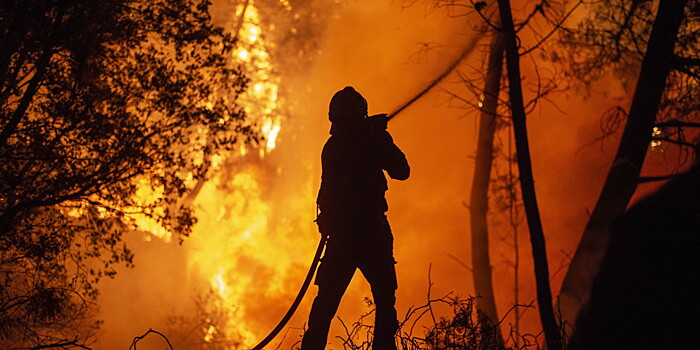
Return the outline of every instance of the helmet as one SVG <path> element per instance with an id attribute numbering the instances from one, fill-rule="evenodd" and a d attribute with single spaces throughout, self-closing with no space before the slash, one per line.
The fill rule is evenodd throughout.
<path id="1" fill-rule="evenodd" d="M 356 120 L 361 118 L 367 114 L 368 108 L 367 102 L 365 98 L 351 86 L 346 86 L 345 88 L 337 92 L 331 99 L 329 107 L 329 118 L 331 122 L 338 122 Z"/>

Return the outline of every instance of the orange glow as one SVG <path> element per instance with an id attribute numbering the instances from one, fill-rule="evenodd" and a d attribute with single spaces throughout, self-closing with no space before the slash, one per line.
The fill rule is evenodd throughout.
<path id="1" fill-rule="evenodd" d="M 320 59 L 301 71 L 282 71 L 273 50 L 280 45 L 265 31 L 277 24 L 263 22 L 255 1 L 249 1 L 244 14 L 240 3 L 227 16 L 230 23 L 242 17 L 238 46 L 230 56 L 243 64 L 250 82 L 247 90 L 238 100 L 264 138 L 259 144 L 238 145 L 230 154 L 211 154 L 211 179 L 204 184 L 192 205 L 198 219 L 191 236 L 179 247 L 173 236 L 148 217 L 136 217 L 139 228 L 150 233 L 140 236 L 138 243 L 155 250 L 168 243 L 164 259 L 152 262 L 159 270 L 171 271 L 160 265 L 175 265 L 173 276 L 155 276 L 147 270 L 137 277 L 146 280 L 144 288 L 167 301 L 157 305 L 152 298 L 142 302 L 164 318 L 181 304 L 190 303 L 190 293 L 211 291 L 217 298 L 212 302 L 228 316 L 223 324 L 207 320 L 199 333 L 201 342 L 216 342 L 223 333 L 242 342 L 230 349 L 248 349 L 268 333 L 288 308 L 304 277 L 319 236 L 313 221 L 320 173 L 320 151 L 328 135 L 327 106 L 331 95 L 345 85 L 353 85 L 368 98 L 370 114 L 391 111 L 438 75 L 474 33 L 465 32 L 477 18 L 453 18 L 439 14 L 426 15 L 420 5 L 401 10 L 395 5 L 366 0 L 344 4 L 344 13 L 332 13 L 317 49 Z M 395 237 L 395 251 L 399 281 L 397 308 L 400 318 L 410 306 L 425 304 L 428 267 L 432 266 L 433 297 L 453 291 L 462 296 L 473 295 L 468 211 L 463 204 L 469 197 L 468 185 L 472 175 L 476 125 L 474 107 L 455 106 L 446 94 L 434 89 L 388 126 L 397 144 L 405 151 L 413 172 L 408 182 L 389 182 L 389 217 Z M 560 110 L 544 103 L 529 116 L 534 168 L 550 260 L 553 294 L 557 295 L 560 282 L 595 199 L 613 153 L 612 142 L 593 147 L 584 146 L 599 137 L 598 117 L 613 104 L 623 104 L 628 97 L 616 83 L 607 82 L 594 86 L 595 92 L 588 100 L 571 96 L 551 98 L 568 112 L 563 118 Z M 513 304 L 513 252 L 510 227 L 495 209 L 490 218 L 493 275 L 498 313 L 503 317 Z M 337 314 L 347 325 L 369 310 L 362 298 L 372 296 L 367 285 L 357 273 Z M 526 304 L 535 298 L 526 228 L 520 225 L 520 302 Z M 315 289 L 312 285 L 303 304 L 288 326 L 289 332 L 280 349 L 289 349 L 299 339 Z M 422 41 L 450 43 L 444 52 L 429 52 L 417 62 L 409 63 Z M 540 330 L 536 309 L 523 309 L 522 332 L 537 334 Z M 449 77 L 440 88 L 469 94 L 457 77 Z M 294 9 L 288 0 L 278 0 L 288 18 L 294 18 Z M 293 23 L 284 32 L 290 35 L 304 34 L 303 27 Z M 478 66 L 482 57 L 475 52 L 466 64 Z M 147 200 L 158 194 L 139 189 L 138 197 Z M 495 165 L 494 176 L 505 175 L 506 164 Z M 155 318 L 142 321 L 145 327 L 162 327 Z M 330 337 L 344 332 L 334 320 Z M 507 136 L 503 130 L 500 147 L 507 148 Z M 525 67 L 522 74 L 532 79 L 536 74 Z M 483 107 L 483 95 L 474 97 L 477 107 Z M 148 267 L 148 261 L 136 264 L 136 269 Z M 510 313 L 503 328 L 514 323 Z M 336 338 L 331 339 L 334 349 L 341 348 Z M 127 315 L 124 325 L 136 317 Z M 269 348 L 282 341 L 280 335 Z"/>
<path id="2" fill-rule="evenodd" d="M 275 149 L 282 126 L 281 104 L 278 94 L 280 79 L 274 71 L 267 45 L 264 39 L 258 11 L 254 2 L 250 1 L 246 9 L 238 36 L 241 42 L 233 55 L 243 63 L 251 83 L 249 88 L 239 99 L 247 114 L 255 120 L 263 139 L 259 145 L 241 145 L 237 154 L 219 157 L 213 161 L 213 171 L 219 175 L 205 184 L 194 203 L 200 221 L 194 228 L 191 239 L 187 243 L 189 247 L 188 267 L 192 273 L 203 277 L 221 300 L 223 308 L 229 311 L 229 323 L 217 325 L 223 329 L 225 333 L 238 335 L 246 346 L 251 346 L 261 335 L 264 329 L 258 328 L 247 321 L 256 317 L 255 312 L 249 308 L 251 294 L 262 294 L 283 295 L 287 293 L 286 276 L 295 262 L 283 245 L 269 245 L 274 233 L 279 234 L 280 229 L 273 220 L 272 198 L 267 192 L 266 183 L 270 175 L 266 169 L 254 165 Z M 204 341 L 211 342 L 218 330 L 211 324 L 204 334 Z M 231 164 L 237 164 L 232 174 L 222 168 L 231 168 Z M 290 230 L 300 230 L 300 227 L 289 227 Z M 265 278 L 263 286 L 259 278 Z M 254 148 L 257 152 L 249 154 Z"/>
<path id="3" fill-rule="evenodd" d="M 664 150 L 662 146 L 662 141 L 658 140 L 652 140 L 650 146 L 651 144 L 651 147 L 652 151 L 656 151 L 663 152 Z M 653 127 L 652 133 L 652 137 L 658 137 L 662 136 L 662 132 L 660 128 L 658 127 Z"/>

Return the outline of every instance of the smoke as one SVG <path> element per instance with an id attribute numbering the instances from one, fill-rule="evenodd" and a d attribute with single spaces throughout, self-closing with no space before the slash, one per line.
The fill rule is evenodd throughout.
<path id="1" fill-rule="evenodd" d="M 143 232 L 130 235 L 128 242 L 136 254 L 135 268 L 121 270 L 114 280 L 103 281 L 101 288 L 100 318 L 105 321 L 98 345 L 101 349 L 127 349 L 133 338 L 149 329 L 182 333 L 184 324 L 190 325 L 190 335 L 204 341 L 226 335 L 234 348 L 251 346 L 274 327 L 294 298 L 311 261 L 319 237 L 312 220 L 315 218 L 315 197 L 320 180 L 320 151 L 328 135 L 327 107 L 333 93 L 351 84 L 368 99 L 370 113 L 390 113 L 448 67 L 475 35 L 481 35 L 472 29 L 478 18 L 450 17 L 445 11 L 427 11 L 425 6 L 402 7 L 395 3 L 355 0 L 329 6 L 312 0 L 293 10 L 290 18 L 261 10 L 263 36 L 273 48 L 272 55 L 278 65 L 279 105 L 283 105 L 284 115 L 276 146 L 262 157 L 254 152 L 222 162 L 219 176 L 205 184 L 194 205 L 200 220 L 190 238 L 178 245 Z M 474 111 L 459 105 L 445 92 L 467 93 L 459 79 L 453 75 L 391 122 L 389 128 L 395 141 L 402 148 L 412 168 L 411 177 L 405 182 L 389 181 L 389 219 L 395 236 L 395 254 L 399 281 L 397 308 L 401 317 L 410 306 L 425 304 L 431 270 L 432 296 L 441 296 L 452 291 L 464 296 L 473 294 L 468 211 L 464 204 L 469 197 L 477 125 Z M 590 145 L 600 135 L 599 118 L 614 103 L 623 104 L 627 98 L 618 86 L 607 83 L 594 86 L 589 98 L 566 93 L 551 98 L 555 104 L 543 103 L 528 117 L 534 172 L 550 259 L 555 296 L 571 255 L 587 219 L 587 210 L 593 207 L 618 141 Z M 499 315 L 504 315 L 513 304 L 513 247 L 510 244 L 509 232 L 497 227 L 492 232 L 492 261 Z M 372 296 L 361 274 L 356 275 L 347 292 L 337 315 L 349 324 L 370 309 L 362 299 Z M 521 227 L 521 304 L 535 299 L 530 251 L 525 227 Z M 282 350 L 299 340 L 315 290 L 314 286 L 290 324 Z M 228 2 L 215 2 L 217 21 L 236 16 L 237 7 Z M 537 332 L 540 327 L 534 310 L 525 313 L 526 332 Z M 479 67 L 484 53 L 478 50 L 468 58 L 461 68 Z M 331 329 L 331 348 L 339 348 L 335 337 L 344 331 L 336 320 Z M 305 27 L 303 20 L 294 20 L 294 10 L 315 19 Z M 277 30 L 265 37 L 264 30 L 276 24 Z M 534 71 L 524 68 L 526 79 L 534 79 Z"/>
<path id="2" fill-rule="evenodd" d="M 298 139 L 306 143 L 299 158 L 285 158 L 309 161 L 312 181 L 313 201 L 320 179 L 320 153 L 331 126 L 327 118 L 328 103 L 333 94 L 347 85 L 354 86 L 368 101 L 370 114 L 391 112 L 410 98 L 444 70 L 460 53 L 470 37 L 461 30 L 467 25 L 464 20 L 448 18 L 444 13 L 427 14 L 422 7 L 403 9 L 396 5 L 367 1 L 353 1 L 344 5 L 338 16 L 329 23 L 319 46 L 322 52 L 307 73 L 297 76 L 286 74 L 285 81 L 294 87 L 307 87 L 303 90 L 291 88 L 288 98 L 292 113 L 289 123 L 299 125 L 297 130 L 305 133 Z M 411 178 L 405 182 L 390 181 L 388 194 L 389 208 L 388 214 L 395 236 L 395 252 L 399 282 L 397 309 L 402 316 L 410 305 L 424 304 L 427 285 L 427 272 L 431 263 L 435 263 L 434 272 L 443 276 L 454 275 L 455 264 L 443 253 L 446 246 L 452 255 L 465 256 L 467 237 L 463 235 L 456 243 L 449 238 L 457 236 L 466 222 L 449 217 L 455 206 L 460 207 L 467 182 L 463 176 L 469 166 L 466 157 L 455 151 L 468 149 L 474 131 L 469 120 L 459 118 L 463 111 L 447 108 L 446 95 L 437 93 L 419 101 L 391 122 L 389 128 L 397 144 L 406 154 L 412 169 Z M 370 310 L 363 298 L 372 296 L 368 285 L 359 272 L 349 286 L 337 315 L 348 325 Z M 441 289 L 436 287 L 436 294 L 452 290 L 466 290 L 471 281 L 465 270 L 463 279 L 445 279 Z M 330 347 L 338 347 L 339 340 L 334 337 L 345 332 L 337 320 L 331 327 Z M 307 304 L 290 323 L 299 327 L 307 320 L 308 308 Z M 285 152 L 285 136 L 296 137 L 292 133 L 280 136 L 280 152 Z M 310 302 L 317 289 L 312 286 L 306 301 Z M 426 50 L 425 46 L 440 43 L 440 49 Z"/>

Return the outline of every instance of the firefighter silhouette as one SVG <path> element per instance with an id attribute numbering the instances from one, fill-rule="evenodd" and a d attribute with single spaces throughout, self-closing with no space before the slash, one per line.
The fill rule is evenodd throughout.
<path id="1" fill-rule="evenodd" d="M 388 209 L 385 193 L 387 186 L 384 170 L 393 179 L 404 180 L 409 177 L 410 168 L 402 151 L 395 145 L 391 136 L 386 130 L 387 115 L 367 116 L 367 100 L 352 87 L 348 86 L 334 95 L 330 101 L 329 118 L 332 123 L 330 137 L 322 150 L 322 179 L 317 201 L 320 212 L 317 222 L 321 233 L 329 236 L 325 253 L 320 265 L 315 282 L 318 287 L 318 293 L 313 303 L 308 322 L 308 329 L 304 335 L 301 350 L 320 350 L 325 348 L 330 325 L 342 297 L 356 270 L 360 270 L 370 285 L 376 309 L 373 350 L 396 350 L 394 338 L 398 325 L 395 306 L 397 283 L 393 250 L 393 236 L 385 214 Z"/>

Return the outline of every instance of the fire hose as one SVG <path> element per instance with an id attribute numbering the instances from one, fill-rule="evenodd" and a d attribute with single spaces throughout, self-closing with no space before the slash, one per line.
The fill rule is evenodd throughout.
<path id="1" fill-rule="evenodd" d="M 286 314 L 282 318 L 274 329 L 258 344 L 251 350 L 262 350 L 284 327 L 289 320 L 293 315 L 301 302 L 312 280 L 318 266 L 320 262 L 322 253 L 325 247 L 328 237 L 327 235 L 323 234 L 320 240 L 312 262 L 303 284 L 296 297 Z"/>
<path id="2" fill-rule="evenodd" d="M 312 262 L 304 281 L 296 297 L 287 312 L 278 323 L 274 329 L 258 344 L 250 350 L 262 350 L 286 325 L 296 311 L 310 285 L 321 260 L 321 257 L 326 245 L 328 238 L 327 234 L 322 234 Z M 419 99 L 436 86 L 450 74 L 469 53 L 473 51 L 479 38 L 478 36 L 474 36 L 470 42 L 468 42 L 465 48 L 458 58 L 448 67 L 437 78 L 432 81 L 418 93 L 391 113 L 386 116 L 389 121 Z"/>

